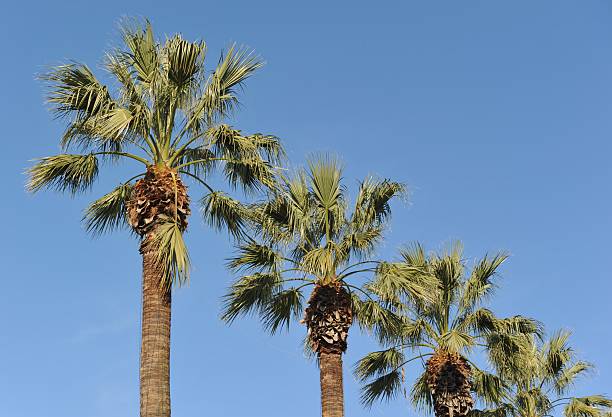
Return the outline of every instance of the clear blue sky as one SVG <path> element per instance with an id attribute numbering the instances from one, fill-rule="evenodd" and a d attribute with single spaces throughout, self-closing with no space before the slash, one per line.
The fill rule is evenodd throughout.
<path id="1" fill-rule="evenodd" d="M 183 33 L 188 39 L 205 38 L 213 61 L 232 40 L 251 46 L 264 57 L 268 65 L 248 83 L 235 124 L 245 130 L 271 132 L 283 138 L 294 165 L 314 150 L 341 154 L 349 183 L 371 172 L 406 182 L 412 191 L 409 204 L 394 205 L 395 217 L 381 256 L 391 258 L 399 246 L 417 239 L 434 249 L 453 239 L 463 239 L 469 259 L 503 248 L 513 255 L 504 267 L 502 286 L 493 305 L 501 315 L 526 314 L 542 320 L 550 331 L 561 327 L 574 330 L 573 342 L 582 357 L 597 364 L 599 372 L 577 387 L 578 393 L 612 392 L 611 279 L 612 190 L 612 3 L 604 1 L 508 1 L 372 2 L 364 7 L 352 2 L 233 2 L 177 1 L 154 5 L 149 2 L 31 2 L 26 0 L 4 4 L 0 25 L 4 48 L 0 69 L 2 133 L 1 173 L 3 236 L 0 245 L 3 287 L 0 293 L 0 415 L 15 417 L 126 417 L 138 414 L 138 380 L 140 264 L 136 241 L 125 232 L 92 240 L 78 221 L 87 202 L 110 188 L 117 178 L 103 175 L 94 193 L 73 199 L 49 192 L 30 197 L 24 191 L 24 171 L 32 158 L 55 153 L 62 125 L 45 110 L 41 85 L 33 78 L 48 65 L 72 58 L 96 66 L 107 48 L 118 43 L 116 24 L 121 15 L 148 16 L 159 34 Z M 263 334 L 256 320 L 244 320 L 227 329 L 218 319 L 220 299 L 231 278 L 222 265 L 232 250 L 227 238 L 206 228 L 195 212 L 188 235 L 194 267 L 190 285 L 175 292 L 173 313 L 172 374 L 173 417 L 222 416 L 234 417 L 313 416 L 319 414 L 318 369 L 301 354 L 302 326 L 273 338 Z M 353 332 L 345 359 L 347 416 L 418 416 L 402 399 L 366 413 L 357 402 L 358 388 L 348 368 L 375 345 Z"/>

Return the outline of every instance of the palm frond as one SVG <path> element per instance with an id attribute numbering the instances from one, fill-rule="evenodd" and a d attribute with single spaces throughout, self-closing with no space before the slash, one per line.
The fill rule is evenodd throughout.
<path id="1" fill-rule="evenodd" d="M 137 83 L 133 76 L 131 68 L 129 64 L 122 56 L 121 50 L 116 52 L 107 54 L 106 59 L 105 66 L 108 71 L 115 76 L 119 83 L 119 88 L 120 94 L 119 103 L 128 109 L 132 115 L 131 129 L 137 133 L 136 138 L 147 135 L 151 126 L 151 114 L 145 90 L 141 84 Z"/>
<path id="2" fill-rule="evenodd" d="M 36 192 L 44 188 L 49 188 L 61 191 L 68 191 L 74 194 L 86 190 L 91 187 L 97 176 L 98 172 L 98 160 L 96 156 L 92 154 L 81 155 L 75 154 L 62 154 L 39 159 L 35 165 L 28 170 L 29 178 L 27 185 L 27 189 L 31 192 Z"/>
<path id="3" fill-rule="evenodd" d="M 218 116 L 224 117 L 230 114 L 234 107 L 238 103 L 235 88 L 240 85 L 258 69 L 263 66 L 263 61 L 256 55 L 243 48 L 232 45 L 224 56 L 222 54 L 219 64 L 208 81 L 203 95 L 200 108 L 206 117 L 211 120 Z"/>
<path id="4" fill-rule="evenodd" d="M 495 287 L 492 279 L 496 274 L 498 269 L 501 265 L 509 256 L 505 254 L 498 254 L 490 258 L 486 255 L 473 269 L 471 275 L 465 283 L 459 304 L 460 309 L 465 310 L 471 309 L 488 296 Z"/>
<path id="5" fill-rule="evenodd" d="M 507 390 L 506 383 L 499 376 L 486 372 L 474 367 L 472 371 L 472 389 L 483 402 L 486 406 L 491 407 L 501 404 L 507 394 L 508 388 Z"/>
<path id="6" fill-rule="evenodd" d="M 206 177 L 214 169 L 217 164 L 215 160 L 215 154 L 210 150 L 203 146 L 192 148 L 186 148 L 181 152 L 181 156 L 176 160 L 176 166 L 184 165 L 186 166 L 179 168 L 191 173 L 199 177 Z"/>
<path id="7" fill-rule="evenodd" d="M 153 241 L 156 251 L 157 262 L 163 270 L 163 278 L 161 284 L 163 288 L 169 288 L 174 284 L 181 285 L 188 281 L 189 277 L 190 261 L 188 251 L 179 224 L 172 219 L 168 218 L 157 226 L 156 225 Z"/>
<path id="8" fill-rule="evenodd" d="M 317 247 L 306 252 L 303 256 L 300 263 L 300 267 L 302 270 L 322 278 L 326 278 L 334 276 L 334 273 L 336 269 L 336 263 L 334 249 L 333 245 L 328 245 L 323 247 Z"/>
<path id="9" fill-rule="evenodd" d="M 440 335 L 439 340 L 440 346 L 452 352 L 458 352 L 456 353 L 471 349 L 475 345 L 475 341 L 473 337 L 467 333 L 461 332 L 456 329 L 451 329 L 451 330 Z"/>
<path id="10" fill-rule="evenodd" d="M 208 224 L 219 230 L 225 229 L 236 238 L 241 237 L 244 232 L 245 220 L 248 216 L 246 208 L 238 201 L 232 198 L 223 192 L 218 191 L 207 194 L 201 199 L 202 212 L 204 217 Z"/>
<path id="11" fill-rule="evenodd" d="M 518 335 L 532 335 L 541 338 L 544 333 L 544 327 L 542 323 L 534 319 L 518 315 L 516 316 L 496 319 L 494 323 L 496 332 Z"/>
<path id="12" fill-rule="evenodd" d="M 423 247 L 419 242 L 415 242 L 405 247 L 400 250 L 400 254 L 405 264 L 413 268 L 417 268 L 423 271 L 428 265 L 428 261 L 427 256 Z"/>
<path id="13" fill-rule="evenodd" d="M 612 406 L 612 400 L 602 395 L 592 395 L 592 396 L 573 398 L 569 401 L 569 403 L 564 409 L 564 417 L 602 417 L 607 412 L 609 413 Z"/>
<path id="14" fill-rule="evenodd" d="M 144 26 L 125 21 L 121 26 L 123 40 L 128 50 L 123 53 L 122 57 L 134 71 L 137 80 L 147 89 L 151 89 L 156 78 L 157 78 L 160 67 L 158 44 L 155 40 L 151 24 L 147 20 Z"/>
<path id="15" fill-rule="evenodd" d="M 286 156 L 285 152 L 278 137 L 271 135 L 266 135 L 259 133 L 251 135 L 247 137 L 262 154 L 267 161 L 272 164 L 280 164 L 285 160 Z"/>
<path id="16" fill-rule="evenodd" d="M 383 232 L 382 228 L 378 227 L 371 227 L 364 230 L 354 230 L 343 236 L 340 245 L 341 248 L 344 253 L 351 254 L 360 258 L 364 258 L 364 257 L 372 254 L 377 245 L 382 240 Z"/>
<path id="17" fill-rule="evenodd" d="M 285 327 L 288 329 L 291 319 L 297 318 L 303 312 L 303 296 L 301 292 L 298 288 L 292 288 L 278 292 L 272 295 L 265 305 L 262 312 L 262 317 L 265 328 L 273 334 L 280 328 Z"/>
<path id="18" fill-rule="evenodd" d="M 250 241 L 239 246 L 237 252 L 237 256 L 231 259 L 227 266 L 234 271 L 243 270 L 271 270 L 273 269 L 282 263 L 282 255 L 269 246 L 260 244 L 254 241 Z"/>
<path id="19" fill-rule="evenodd" d="M 166 68 L 168 79 L 173 85 L 179 89 L 193 82 L 195 77 L 203 71 L 202 65 L 206 54 L 206 46 L 203 41 L 195 42 L 191 42 L 184 40 L 181 35 L 176 35 L 166 41 L 163 49 L 167 58 Z"/>
<path id="20" fill-rule="evenodd" d="M 549 378 L 554 378 L 558 376 L 572 359 L 573 357 L 573 349 L 568 345 L 568 341 L 571 334 L 569 331 L 557 331 L 543 347 L 542 351 L 544 366 L 546 374 Z"/>
<path id="21" fill-rule="evenodd" d="M 533 373 L 537 366 L 537 362 L 532 353 L 533 338 L 527 335 L 502 333 L 495 332 L 486 336 L 487 353 L 489 360 L 494 366 L 500 376 L 505 379 L 512 380 L 521 380 L 528 377 Z"/>
<path id="22" fill-rule="evenodd" d="M 275 184 L 275 174 L 270 164 L 258 157 L 230 161 L 226 161 L 224 168 L 224 172 L 227 180 L 234 188 L 241 186 L 245 191 L 260 190 L 262 186 L 269 188 L 274 188 Z"/>
<path id="23" fill-rule="evenodd" d="M 375 401 L 389 401 L 399 394 L 401 387 L 401 376 L 400 371 L 396 370 L 379 377 L 367 384 L 362 388 L 361 401 L 364 406 L 371 407 Z"/>
<path id="24" fill-rule="evenodd" d="M 95 130 L 89 133 L 101 138 L 104 141 L 115 142 L 119 142 L 129 133 L 133 126 L 134 116 L 128 109 L 118 107 L 108 111 L 99 117 L 95 126 Z"/>
<path id="25" fill-rule="evenodd" d="M 483 335 L 490 334 L 494 332 L 509 334 L 516 334 L 534 335 L 541 338 L 543 332 L 543 325 L 536 320 L 522 316 L 516 316 L 505 318 L 497 318 L 492 311 L 486 308 L 478 308 L 477 310 L 468 312 L 458 316 L 453 324 L 454 327 L 462 331 L 471 331 Z"/>
<path id="26" fill-rule="evenodd" d="M 354 371 L 356 377 L 362 381 L 382 376 L 401 367 L 405 360 L 404 354 L 398 349 L 393 347 L 388 349 L 380 351 L 372 352 L 368 354 L 357 362 Z"/>
<path id="27" fill-rule="evenodd" d="M 309 173 L 312 186 L 312 192 L 318 205 L 325 210 L 330 211 L 341 203 L 343 191 L 341 185 L 342 171 L 337 160 L 329 158 L 322 158 L 314 160 L 309 160 Z"/>
<path id="28" fill-rule="evenodd" d="M 242 277 L 233 284 L 228 293 L 224 297 L 224 303 L 223 312 L 221 318 L 225 321 L 230 323 L 234 321 L 238 316 L 247 314 L 257 310 L 263 311 L 268 302 L 279 289 L 282 284 L 282 279 L 277 273 L 256 273 L 255 274 Z"/>
<path id="29" fill-rule="evenodd" d="M 385 307 L 382 303 L 373 299 L 362 300 L 357 294 L 352 293 L 353 315 L 362 330 L 372 331 L 380 343 L 388 343 L 397 342 L 401 337 L 401 330 L 405 323 L 401 316 L 390 309 Z"/>
<path id="30" fill-rule="evenodd" d="M 429 411 L 433 409 L 433 403 L 432 399 L 431 392 L 427 383 L 427 375 L 424 371 L 415 381 L 411 389 L 410 397 L 412 402 L 416 408 L 424 412 Z"/>
<path id="31" fill-rule="evenodd" d="M 406 187 L 402 184 L 386 179 L 380 181 L 368 178 L 361 183 L 358 195 L 356 201 L 355 208 L 351 221 L 361 228 L 376 224 L 383 223 L 389 216 L 391 212 L 389 203 L 391 199 L 404 193 Z"/>
<path id="32" fill-rule="evenodd" d="M 116 104 L 111 97 L 106 86 L 102 85 L 86 65 L 75 63 L 55 66 L 47 73 L 39 77 L 48 84 L 49 91 L 47 99 L 56 113 L 61 116 L 73 114 L 80 119 L 86 119 L 90 117 L 105 113 L 114 108 Z"/>
<path id="33" fill-rule="evenodd" d="M 380 262 L 377 266 L 374 280 L 367 284 L 367 288 L 372 291 L 384 300 L 395 301 L 399 301 L 398 296 L 405 296 L 414 301 L 421 302 L 425 301 L 430 302 L 435 300 L 437 289 L 435 280 L 427 273 L 420 268 L 400 263 Z"/>
<path id="34" fill-rule="evenodd" d="M 561 395 L 574 383 L 577 377 L 592 370 L 594 367 L 593 365 L 587 362 L 583 361 L 578 361 L 568 367 L 565 367 L 554 380 L 554 387 L 556 392 Z"/>
<path id="35" fill-rule="evenodd" d="M 84 214 L 83 219 L 87 231 L 94 234 L 99 234 L 119 228 L 127 226 L 126 215 L 126 203 L 129 201 L 133 187 L 132 183 L 125 183 L 120 185 L 110 192 L 90 204 Z"/>

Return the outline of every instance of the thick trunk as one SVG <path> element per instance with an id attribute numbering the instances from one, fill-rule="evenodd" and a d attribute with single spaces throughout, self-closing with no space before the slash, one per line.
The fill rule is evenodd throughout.
<path id="1" fill-rule="evenodd" d="M 322 417 L 344 417 L 343 383 L 342 366 L 342 353 L 325 353 L 321 352 L 319 355 L 320 373 L 321 398 L 322 412 Z"/>
<path id="2" fill-rule="evenodd" d="M 471 368 L 466 359 L 457 353 L 453 353 L 443 350 L 437 350 L 428 360 L 426 365 L 427 379 L 427 383 L 433 399 L 434 411 L 436 417 L 464 417 L 468 415 L 472 409 L 474 401 L 471 395 Z"/>
<path id="3" fill-rule="evenodd" d="M 141 247 L 141 251 L 143 259 L 143 284 L 142 294 L 143 298 L 142 313 L 142 335 L 140 365 L 140 417 L 170 417 L 170 337 L 171 315 L 171 289 L 162 288 L 160 284 L 162 277 L 162 270 L 156 261 L 156 254 L 146 242 L 147 238 L 144 238 Z"/>

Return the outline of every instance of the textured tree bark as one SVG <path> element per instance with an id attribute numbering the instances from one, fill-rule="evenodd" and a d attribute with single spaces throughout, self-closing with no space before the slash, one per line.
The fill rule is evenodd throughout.
<path id="1" fill-rule="evenodd" d="M 319 352 L 320 377 L 322 413 L 322 417 L 344 417 L 344 412 L 343 386 L 342 363 L 342 353 L 327 353 Z"/>
<path id="2" fill-rule="evenodd" d="M 147 242 L 150 238 L 144 237 L 140 249 L 143 258 L 142 319 L 142 335 L 140 361 L 140 417 L 170 417 L 170 338 L 171 316 L 171 289 L 165 289 L 160 286 L 163 272 L 157 262 L 155 253 Z"/>

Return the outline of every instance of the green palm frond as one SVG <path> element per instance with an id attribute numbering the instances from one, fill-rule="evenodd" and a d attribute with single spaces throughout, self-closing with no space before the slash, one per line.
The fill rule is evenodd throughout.
<path id="1" fill-rule="evenodd" d="M 357 294 L 353 293 L 352 295 L 353 315 L 361 329 L 369 331 L 373 333 L 381 343 L 390 343 L 399 340 L 397 336 L 400 332 L 405 323 L 400 315 L 390 309 L 385 307 L 382 302 L 372 299 L 362 300 Z"/>
<path id="2" fill-rule="evenodd" d="M 197 75 L 203 71 L 202 65 L 206 54 L 206 46 L 203 41 L 195 42 L 191 42 L 184 40 L 180 35 L 176 35 L 166 41 L 164 48 L 166 52 L 166 68 L 168 80 L 176 87 L 180 89 L 187 84 L 194 82 Z"/>
<path id="3" fill-rule="evenodd" d="M 274 188 L 275 184 L 275 174 L 270 164 L 258 157 L 248 158 L 239 160 L 229 161 L 225 162 L 224 171 L 225 175 L 230 185 L 234 188 L 240 186 L 246 191 L 258 190 L 263 186 L 270 188 Z"/>
<path id="4" fill-rule="evenodd" d="M 181 285 L 187 282 L 189 276 L 190 262 L 188 251 L 183 236 L 183 234 L 178 223 L 169 218 L 156 227 L 153 242 L 156 249 L 157 257 L 157 261 L 163 270 L 163 275 L 164 279 L 160 284 L 165 288 L 169 288 L 174 284 Z"/>
<path id="5" fill-rule="evenodd" d="M 256 273 L 255 274 L 243 277 L 234 283 L 227 295 L 224 296 L 224 303 L 223 312 L 221 318 L 225 321 L 230 323 L 235 320 L 238 316 L 247 314 L 257 310 L 263 311 L 268 302 L 279 289 L 282 284 L 282 279 L 277 273 Z"/>
<path id="6" fill-rule="evenodd" d="M 176 162 L 177 166 L 181 166 L 181 169 L 191 173 L 202 178 L 206 178 L 213 169 L 217 166 L 216 155 L 209 149 L 203 146 L 199 147 L 191 148 L 186 148 L 182 151 L 181 156 Z"/>
<path id="7" fill-rule="evenodd" d="M 552 378 L 558 376 L 572 359 L 574 354 L 572 348 L 567 344 L 571 333 L 567 331 L 557 331 L 543 347 L 541 354 L 543 358 L 544 367 L 547 377 Z"/>
<path id="8" fill-rule="evenodd" d="M 119 104 L 129 109 L 133 116 L 134 120 L 132 127 L 142 135 L 146 135 L 150 128 L 151 122 L 151 116 L 149 107 L 147 102 L 146 93 L 143 85 L 137 82 L 133 75 L 132 70 L 129 64 L 122 56 L 121 50 L 106 54 L 105 61 L 105 67 L 107 71 L 114 75 L 119 83 Z"/>
<path id="9" fill-rule="evenodd" d="M 113 142 L 120 142 L 130 131 L 133 127 L 133 123 L 135 119 L 133 114 L 128 109 L 117 107 L 100 116 L 96 124 L 96 128 L 92 133 L 100 137 L 102 141 Z M 116 146 L 112 149 L 119 150 Z"/>
<path id="10" fill-rule="evenodd" d="M 405 193 L 405 185 L 385 179 L 378 181 L 371 178 L 368 178 L 361 183 L 359 192 L 356 200 L 355 209 L 351 221 L 357 225 L 366 226 L 384 222 L 390 215 L 390 207 L 389 203 L 391 199 Z"/>
<path id="11" fill-rule="evenodd" d="M 97 176 L 98 172 L 98 160 L 96 156 L 92 154 L 81 155 L 75 154 L 62 154 L 39 159 L 35 165 L 28 170 L 29 178 L 27 187 L 30 192 L 36 192 L 44 188 L 50 188 L 62 191 L 68 191 L 74 194 L 86 190 L 91 187 Z"/>
<path id="12" fill-rule="evenodd" d="M 325 232 L 328 240 L 337 233 L 339 229 L 344 223 L 344 218 L 345 200 L 343 195 L 344 191 L 341 185 L 342 171 L 338 161 L 327 156 L 326 158 L 314 159 L 309 160 L 309 175 L 313 199 L 318 209 L 314 214 L 316 213 L 316 220 L 319 225 Z"/>
<path id="13" fill-rule="evenodd" d="M 128 49 L 121 54 L 123 59 L 135 73 L 138 81 L 147 89 L 151 89 L 155 80 L 157 79 L 160 67 L 158 44 L 155 40 L 151 24 L 147 20 L 144 28 L 139 24 L 134 24 L 126 21 L 121 25 L 121 29 L 124 43 Z"/>
<path id="14" fill-rule="evenodd" d="M 496 275 L 497 270 L 508 257 L 506 254 L 498 254 L 490 258 L 486 255 L 474 268 L 471 275 L 466 282 L 464 288 L 459 305 L 462 310 L 467 310 L 471 309 L 488 296 L 495 288 L 492 278 Z"/>
<path id="15" fill-rule="evenodd" d="M 199 107 L 202 115 L 210 119 L 220 116 L 225 116 L 229 115 L 238 101 L 236 94 L 235 88 L 239 86 L 257 70 L 263 66 L 263 61 L 256 55 L 243 48 L 232 45 L 224 56 L 221 57 L 219 64 L 208 81 Z"/>
<path id="16" fill-rule="evenodd" d="M 531 354 L 533 338 L 527 335 L 516 335 L 495 332 L 486 336 L 487 354 L 489 360 L 494 366 L 501 377 L 511 379 L 522 378 L 526 375 L 530 374 L 536 365 Z"/>
<path id="17" fill-rule="evenodd" d="M 83 219 L 87 231 L 94 234 L 99 234 L 122 227 L 127 226 L 126 215 L 126 204 L 130 197 L 134 185 L 130 183 L 125 183 L 120 185 L 110 192 L 90 204 L 84 214 Z"/>
<path id="18" fill-rule="evenodd" d="M 223 192 L 212 192 L 203 197 L 201 203 L 203 216 L 209 225 L 219 230 L 225 229 L 236 238 L 240 237 L 244 234 L 245 220 L 248 216 L 247 209 L 238 201 L 232 198 Z"/>
<path id="19" fill-rule="evenodd" d="M 383 235 L 383 231 L 381 227 L 368 227 L 368 229 L 352 231 L 342 237 L 340 244 L 341 249 L 343 253 L 351 254 L 361 259 L 365 258 L 373 253 L 377 245 L 381 242 Z"/>
<path id="20" fill-rule="evenodd" d="M 441 347 L 450 351 L 459 353 L 460 352 L 471 349 L 474 346 L 475 342 L 474 338 L 469 334 L 453 329 L 440 335 L 439 339 L 439 343 Z"/>
<path id="21" fill-rule="evenodd" d="M 452 242 L 442 256 L 437 255 L 433 255 L 430 263 L 433 275 L 438 281 L 441 289 L 442 295 L 440 307 L 446 309 L 455 304 L 459 291 L 462 286 L 462 278 L 464 271 L 464 264 L 462 260 L 462 255 L 463 249 L 460 242 Z"/>
<path id="22" fill-rule="evenodd" d="M 401 249 L 400 250 L 400 255 L 407 266 L 414 268 L 418 268 L 424 270 L 428 265 L 428 261 L 427 256 L 423 247 L 419 242 L 415 242 Z"/>
<path id="23" fill-rule="evenodd" d="M 462 315 L 458 316 L 452 326 L 461 331 L 471 331 L 483 335 L 490 334 L 495 332 L 507 334 L 517 334 L 534 335 L 541 338 L 543 332 L 543 325 L 536 320 L 522 316 L 516 316 L 505 318 L 497 318 L 492 311 L 486 308 L 479 308 L 476 310 L 467 312 Z"/>
<path id="24" fill-rule="evenodd" d="M 306 252 L 300 261 L 301 268 L 311 274 L 321 277 L 332 277 L 336 269 L 336 263 L 334 249 L 333 245 L 327 245 L 323 247 L 318 247 Z"/>
<path id="25" fill-rule="evenodd" d="M 431 392 L 427 383 L 427 375 L 424 371 L 415 381 L 411 389 L 410 396 L 411 401 L 417 409 L 424 411 L 429 411 L 433 409 L 433 403 L 432 399 Z"/>
<path id="26" fill-rule="evenodd" d="M 290 288 L 273 294 L 267 302 L 262 312 L 262 317 L 265 328 L 273 334 L 283 327 L 289 328 L 290 321 L 301 315 L 303 310 L 303 296 L 301 292 L 298 288 Z"/>
<path id="27" fill-rule="evenodd" d="M 354 374 L 361 380 L 366 380 L 382 376 L 396 370 L 401 367 L 405 360 L 405 355 L 398 349 L 393 347 L 388 349 L 380 351 L 372 352 L 367 355 L 358 361 L 355 367 Z"/>
<path id="28" fill-rule="evenodd" d="M 277 252 L 271 247 L 267 245 L 261 245 L 254 241 L 251 241 L 238 246 L 237 255 L 228 262 L 228 267 L 233 270 L 237 271 L 242 269 L 247 270 L 271 270 L 281 264 L 283 260 L 281 254 Z"/>
<path id="29" fill-rule="evenodd" d="M 472 389 L 483 402 L 487 406 L 493 407 L 496 405 L 501 404 L 507 395 L 508 389 L 503 379 L 496 375 L 484 371 L 477 368 L 473 368 L 472 373 Z"/>
<path id="30" fill-rule="evenodd" d="M 86 65 L 75 63 L 56 66 L 39 78 L 48 83 L 49 90 L 47 100 L 58 115 L 63 116 L 74 114 L 81 120 L 103 114 L 114 108 L 116 104 L 111 97 L 106 86 L 102 85 Z"/>
<path id="31" fill-rule="evenodd" d="M 385 401 L 391 400 L 399 394 L 401 387 L 401 375 L 399 370 L 395 370 L 379 377 L 367 384 L 362 388 L 361 401 L 364 406 L 371 407 L 373 403 L 380 400 Z"/>
<path id="32" fill-rule="evenodd" d="M 272 164 L 280 164 L 285 160 L 286 154 L 282 146 L 278 137 L 271 135 L 266 135 L 259 133 L 257 133 L 249 136 L 249 139 L 263 156 Z"/>
<path id="33" fill-rule="evenodd" d="M 496 331 L 500 333 L 504 333 L 518 335 L 532 335 L 541 338 L 544 333 L 544 328 L 542 323 L 534 319 L 518 315 L 511 317 L 498 319 L 494 322 Z"/>
<path id="34" fill-rule="evenodd" d="M 584 361 L 577 361 L 570 366 L 564 368 L 554 380 L 554 387 L 557 393 L 557 394 L 561 395 L 575 382 L 576 378 L 594 369 L 594 365 Z"/>
<path id="35" fill-rule="evenodd" d="M 284 178 L 282 184 L 277 191 L 276 195 L 269 201 L 262 205 L 260 213 L 261 215 L 258 224 L 264 234 L 272 239 L 281 240 L 283 236 L 289 239 L 295 239 L 299 240 L 300 244 L 308 242 L 312 236 L 313 225 L 312 212 L 313 203 L 312 196 L 309 191 L 304 173 L 300 172 L 295 177 L 290 179 Z"/>
<path id="36" fill-rule="evenodd" d="M 436 283 L 434 279 L 422 269 L 401 263 L 380 262 L 376 268 L 375 279 L 367 284 L 368 289 L 376 294 L 384 300 L 394 301 L 398 301 L 400 297 L 404 296 L 419 302 L 427 301 L 431 302 L 435 299 L 437 292 Z"/>
<path id="37" fill-rule="evenodd" d="M 329 158 L 323 159 L 314 159 L 309 160 L 309 171 L 313 194 L 318 204 L 322 207 L 329 210 L 338 204 L 342 197 L 342 190 L 340 182 L 342 177 L 342 171 L 337 160 Z"/>
<path id="38" fill-rule="evenodd" d="M 592 395 L 592 396 L 573 398 L 570 400 L 568 405 L 563 410 L 565 417 L 603 417 L 606 412 L 610 413 L 612 406 L 612 400 L 602 395 Z"/>

